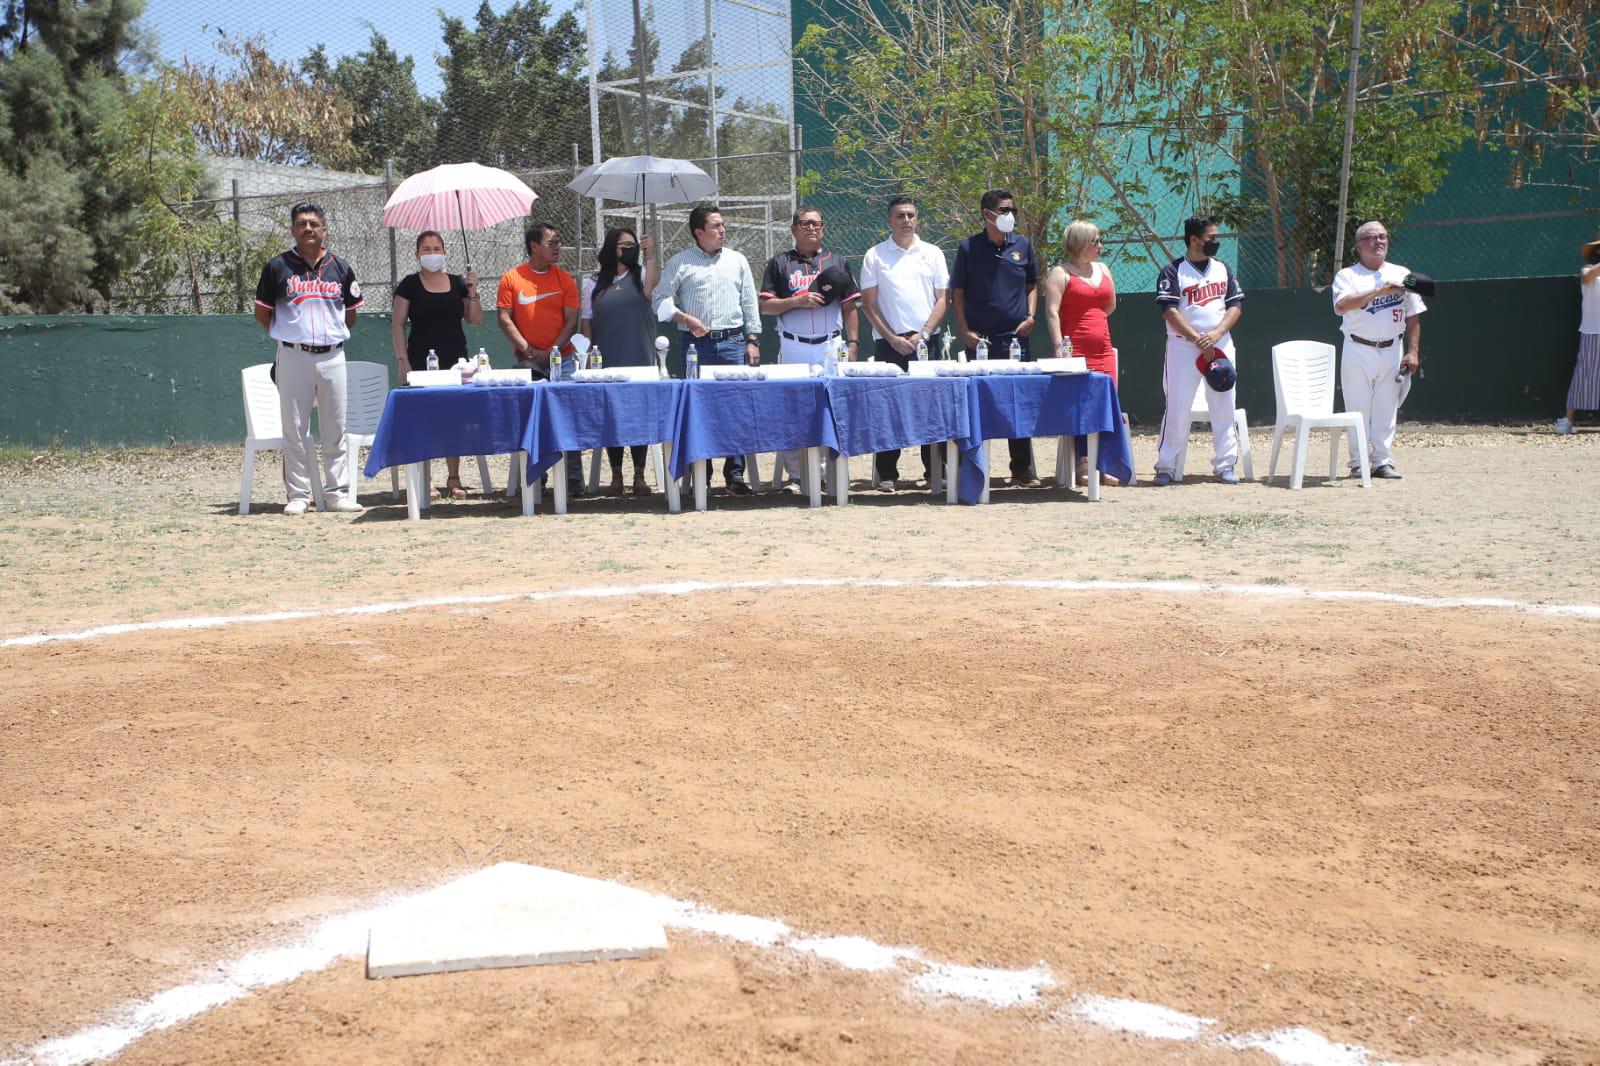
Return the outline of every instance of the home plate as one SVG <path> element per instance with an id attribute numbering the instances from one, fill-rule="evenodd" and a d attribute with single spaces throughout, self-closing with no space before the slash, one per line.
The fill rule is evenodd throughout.
<path id="1" fill-rule="evenodd" d="M 666 950 L 667 942 L 656 904 L 648 894 L 622 885 L 510 861 L 479 871 L 379 913 L 370 928 L 366 977 L 379 978 L 482 969 L 644 957 Z"/>

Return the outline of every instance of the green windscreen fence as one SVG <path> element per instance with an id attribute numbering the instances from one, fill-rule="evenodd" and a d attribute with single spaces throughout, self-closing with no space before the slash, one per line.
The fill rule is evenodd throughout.
<path id="1" fill-rule="evenodd" d="M 239 369 L 272 360 L 272 344 L 248 315 L 212 316 L 0 318 L 0 378 L 6 385 L 0 404 L 0 443 L 40 446 L 122 445 L 241 441 L 245 435 Z M 1577 348 L 1579 290 L 1575 276 L 1464 282 L 1442 286 L 1423 319 L 1424 373 L 1401 412 L 1407 420 L 1511 422 L 1552 419 L 1562 408 Z M 1269 347 L 1290 339 L 1339 341 L 1329 294 L 1308 290 L 1250 290 L 1235 338 L 1239 353 L 1239 405 L 1247 409 L 1252 423 L 1272 423 L 1274 408 Z M 1121 400 L 1135 425 L 1153 424 L 1162 410 L 1163 327 L 1151 293 L 1122 293 L 1110 327 L 1121 358 Z M 347 357 L 394 366 L 387 315 L 361 315 Z M 509 362 L 504 340 L 491 325 L 469 331 L 469 347 L 485 346 L 501 366 Z"/>

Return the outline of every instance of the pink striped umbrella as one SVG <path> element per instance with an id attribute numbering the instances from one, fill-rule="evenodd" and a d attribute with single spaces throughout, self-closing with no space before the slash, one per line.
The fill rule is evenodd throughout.
<path id="1" fill-rule="evenodd" d="M 389 197 L 382 214 L 383 225 L 419 231 L 458 228 L 466 245 L 465 231 L 485 229 L 504 221 L 528 215 L 537 194 L 515 176 L 503 170 L 469 162 L 441 165 L 406 178 Z M 470 249 L 466 256 L 470 267 Z"/>

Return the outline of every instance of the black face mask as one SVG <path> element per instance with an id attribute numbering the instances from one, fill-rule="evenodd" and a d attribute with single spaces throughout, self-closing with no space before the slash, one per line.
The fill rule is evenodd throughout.
<path id="1" fill-rule="evenodd" d="M 636 268 L 640 263 L 639 247 L 635 245 L 618 248 L 618 260 L 629 270 Z"/>
<path id="2" fill-rule="evenodd" d="M 1220 251 L 1220 241 L 1214 238 L 1204 242 L 1201 249 L 1202 253 L 1209 258 L 1214 256 Z"/>

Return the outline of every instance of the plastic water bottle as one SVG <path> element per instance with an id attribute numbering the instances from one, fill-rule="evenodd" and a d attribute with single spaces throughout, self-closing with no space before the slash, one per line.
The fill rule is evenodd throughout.
<path id="1" fill-rule="evenodd" d="M 838 375 L 838 352 L 835 344 L 831 338 L 825 345 L 823 361 L 823 373 L 825 377 L 834 377 Z"/>
<path id="2" fill-rule="evenodd" d="M 916 349 L 916 359 L 920 362 L 926 362 L 929 358 L 929 351 L 925 337 L 920 337 Z"/>
<path id="3" fill-rule="evenodd" d="M 1008 357 L 1011 362 L 1020 362 L 1022 359 L 1022 350 L 1018 339 L 1014 336 L 1009 344 Z"/>
<path id="4" fill-rule="evenodd" d="M 548 380 L 553 383 L 561 381 L 562 375 L 562 354 L 558 350 L 552 349 L 549 355 L 548 370 Z"/>
<path id="5" fill-rule="evenodd" d="M 1057 357 L 1062 359 L 1071 358 L 1073 353 L 1073 347 L 1071 339 L 1068 335 L 1063 337 L 1057 349 Z"/>
<path id="6" fill-rule="evenodd" d="M 989 346 L 986 338 L 981 338 L 977 345 L 975 355 L 976 361 L 984 362 L 989 360 Z"/>
<path id="7" fill-rule="evenodd" d="M 698 352 L 695 344 L 691 343 L 685 348 L 685 380 L 695 380 L 699 378 Z"/>
<path id="8" fill-rule="evenodd" d="M 491 368 L 490 358 L 485 348 L 480 347 L 476 355 L 476 359 L 479 369 L 486 370 Z"/>
<path id="9" fill-rule="evenodd" d="M 425 367 L 429 371 L 436 371 L 440 369 L 440 363 L 439 358 L 435 350 L 430 349 L 427 354 Z"/>
<path id="10" fill-rule="evenodd" d="M 603 370 L 603 357 L 599 346 L 593 346 L 590 351 L 589 358 L 589 368 L 595 370 Z"/>

